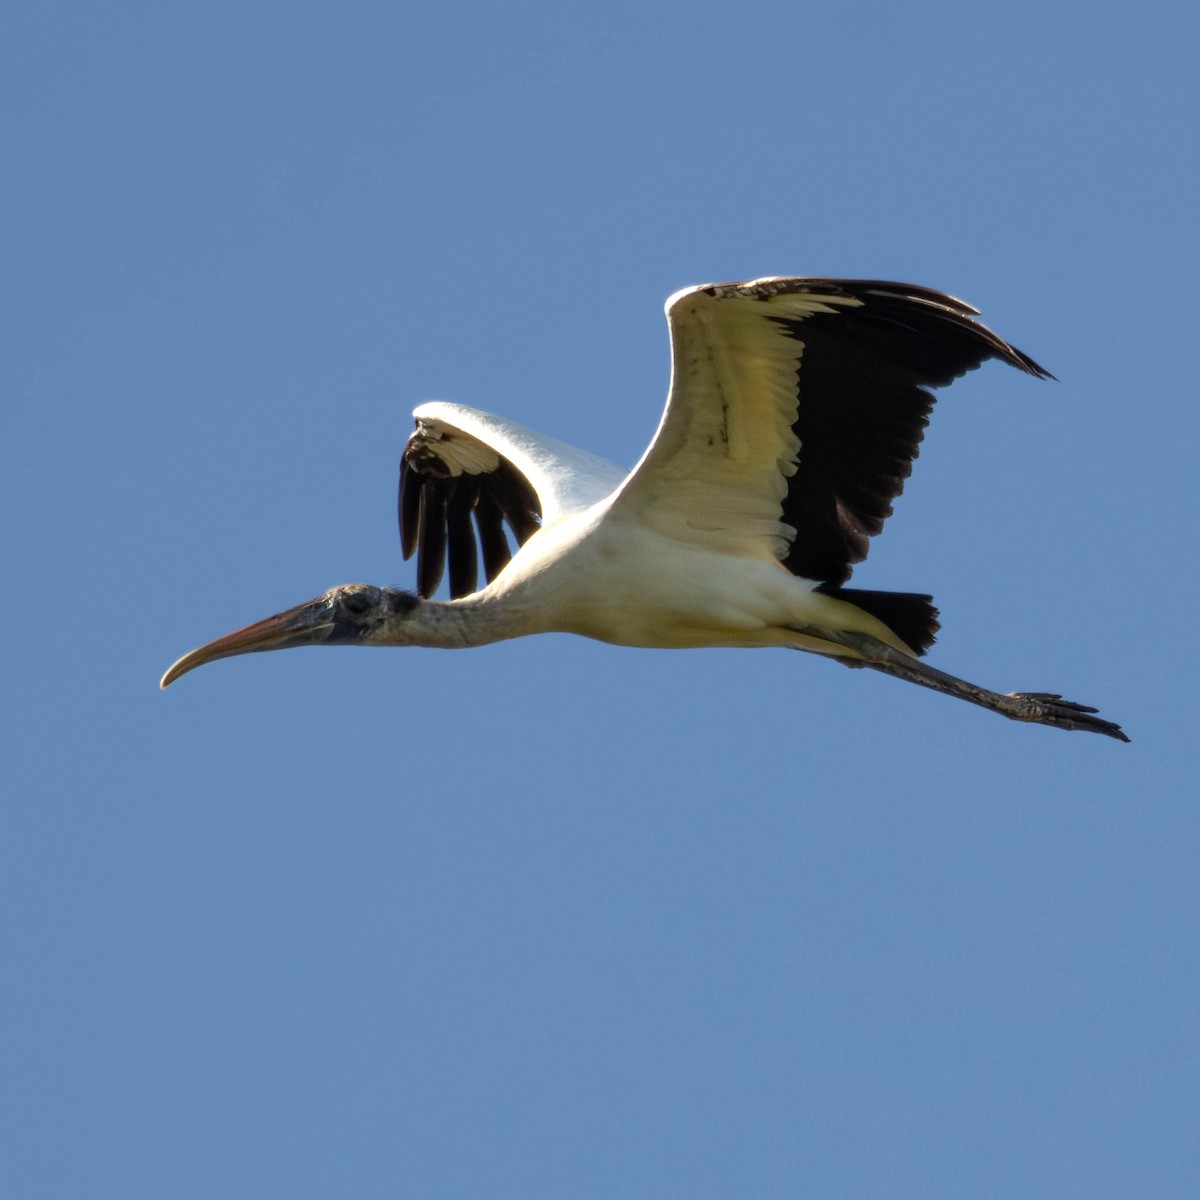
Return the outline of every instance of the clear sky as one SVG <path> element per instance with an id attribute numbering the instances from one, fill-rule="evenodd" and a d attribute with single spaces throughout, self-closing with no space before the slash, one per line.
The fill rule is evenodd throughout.
<path id="1" fill-rule="evenodd" d="M 9 13 L 0 53 L 4 158 L 0 477 L 4 508 L 4 799 L 0 806 L 0 1194 L 30 1200 L 869 1198 L 1079 1200 L 1200 1195 L 1196 542 L 1197 11 L 1192 4 L 698 3 L 36 4 Z M 669 372 L 662 300 L 682 286 L 765 274 L 825 274 L 910 280 L 959 294 L 1060 381 L 1040 383 L 993 363 L 943 394 L 913 480 L 855 584 L 936 594 L 945 626 L 931 663 L 999 690 L 1058 690 L 1124 723 L 1133 744 L 1021 725 L 897 682 L 788 652 L 635 652 L 554 636 L 470 652 L 301 650 L 216 663 L 159 693 L 162 669 L 195 645 L 344 582 L 412 585 L 394 530 L 395 468 L 415 403 L 437 397 L 486 408 L 630 465 L 655 429 Z"/>

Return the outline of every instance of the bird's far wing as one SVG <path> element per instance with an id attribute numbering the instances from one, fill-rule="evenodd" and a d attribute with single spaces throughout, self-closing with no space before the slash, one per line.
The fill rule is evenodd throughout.
<path id="1" fill-rule="evenodd" d="M 912 468 L 934 398 L 930 392 L 995 356 L 1037 377 L 1049 374 L 975 320 L 976 310 L 950 296 L 920 287 L 886 282 L 796 278 L 775 278 L 686 289 L 666 302 L 672 349 L 672 382 L 666 408 L 654 440 L 614 502 L 612 513 L 649 523 L 670 536 L 731 553 L 772 555 L 794 574 L 835 587 L 845 582 L 883 525 Z"/>
<path id="2" fill-rule="evenodd" d="M 587 507 L 610 494 L 624 479 L 626 472 L 613 463 L 482 411 L 443 402 L 430 402 L 415 409 L 416 429 L 405 446 L 400 465 L 399 516 L 403 556 L 418 555 L 418 594 L 427 598 L 435 593 L 448 563 L 451 595 L 456 598 L 476 591 L 480 556 L 488 582 L 500 575 L 512 555 L 504 530 L 505 523 L 521 545 L 545 522 Z"/>

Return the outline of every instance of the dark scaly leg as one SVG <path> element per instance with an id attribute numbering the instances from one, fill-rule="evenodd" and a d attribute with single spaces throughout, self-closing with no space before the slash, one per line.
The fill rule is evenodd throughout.
<path id="1" fill-rule="evenodd" d="M 867 634 L 829 630 L 811 626 L 796 626 L 796 632 L 849 648 L 861 655 L 861 659 L 841 658 L 837 660 L 850 667 L 868 667 L 900 679 L 982 706 L 1014 720 L 1044 724 L 1068 730 L 1077 729 L 1103 734 L 1125 742 L 1130 740 L 1118 725 L 1098 717 L 1094 708 L 1063 700 L 1060 695 L 1049 693 L 996 693 L 931 667 Z"/>

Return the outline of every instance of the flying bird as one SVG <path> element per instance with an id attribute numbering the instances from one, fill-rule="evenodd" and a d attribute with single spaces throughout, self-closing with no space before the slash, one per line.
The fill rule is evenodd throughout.
<path id="1" fill-rule="evenodd" d="M 940 624 L 931 596 L 846 587 L 909 477 L 935 397 L 930 393 L 994 357 L 1040 379 L 1050 374 L 976 320 L 978 310 L 937 290 L 881 281 L 779 277 L 687 288 L 667 300 L 673 372 L 666 407 L 652 442 L 632 471 L 493 415 L 452 403 L 423 403 L 401 458 L 398 511 L 403 556 L 416 555 L 417 591 L 350 584 L 209 643 L 179 659 L 162 677 L 163 688 L 197 666 L 231 655 L 309 645 L 469 647 L 537 633 L 567 632 L 638 648 L 785 647 L 821 654 L 849 667 L 869 668 L 979 705 L 1010 718 L 1129 740 L 1118 726 L 1053 693 L 995 693 L 922 663 Z M 449 599 L 433 599 L 447 571 Z"/>

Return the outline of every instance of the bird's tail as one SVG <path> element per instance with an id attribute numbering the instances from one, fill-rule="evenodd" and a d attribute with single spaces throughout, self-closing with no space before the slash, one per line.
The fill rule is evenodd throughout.
<path id="1" fill-rule="evenodd" d="M 823 588 L 817 589 L 824 594 L 853 604 L 884 624 L 918 655 L 923 655 L 933 643 L 940 625 L 937 610 L 930 595 L 849 588 Z"/>

